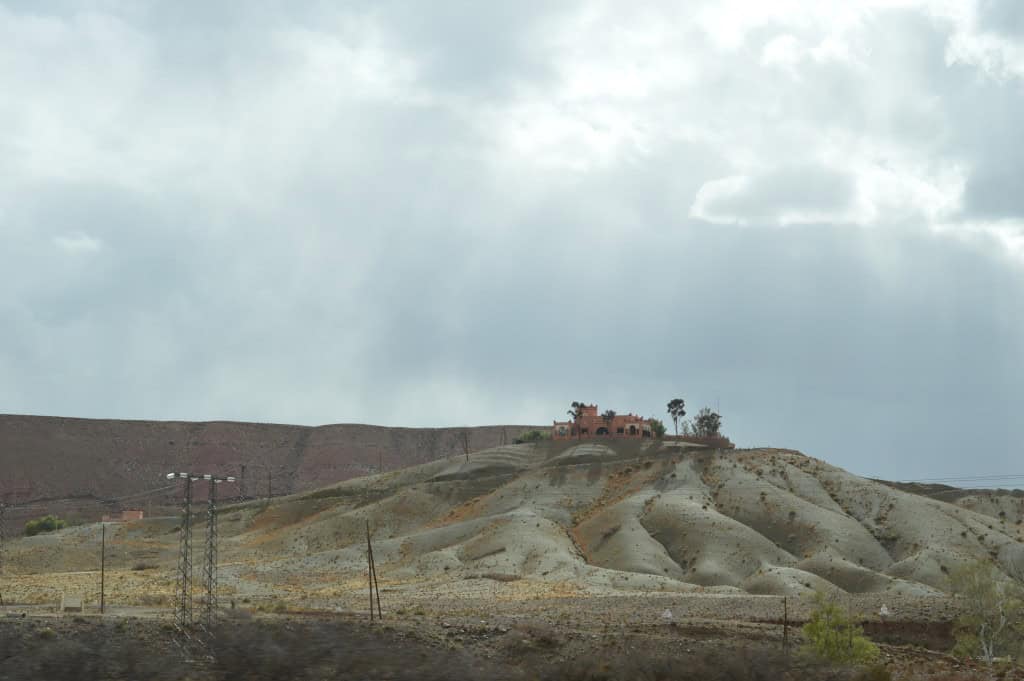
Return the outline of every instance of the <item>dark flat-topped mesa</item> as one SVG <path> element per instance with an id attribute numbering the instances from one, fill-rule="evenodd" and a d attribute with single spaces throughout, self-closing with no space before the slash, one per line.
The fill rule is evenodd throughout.
<path id="1" fill-rule="evenodd" d="M 221 492 L 235 498 L 258 498 L 315 489 L 331 483 L 509 443 L 535 426 L 508 425 L 440 428 L 398 428 L 356 424 L 309 426 L 219 421 L 201 422 L 88 419 L 0 414 L 0 500 L 12 505 L 13 522 L 19 521 L 17 506 L 44 504 L 46 512 L 60 512 L 72 518 L 99 520 L 103 514 L 119 514 L 122 510 L 140 508 L 147 512 L 172 511 L 179 501 L 173 488 L 151 496 L 133 497 L 166 485 L 162 476 L 169 470 L 192 470 L 236 476 L 239 481 Z M 24 516 L 40 515 L 39 509 L 25 509 Z"/>

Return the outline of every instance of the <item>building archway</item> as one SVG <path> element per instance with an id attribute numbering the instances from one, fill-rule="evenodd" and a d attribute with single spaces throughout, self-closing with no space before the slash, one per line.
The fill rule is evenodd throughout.
<path id="1" fill-rule="evenodd" d="M 601 436 L 605 436 L 609 434 L 609 431 L 607 427 L 602 426 L 596 429 L 596 435 Z"/>

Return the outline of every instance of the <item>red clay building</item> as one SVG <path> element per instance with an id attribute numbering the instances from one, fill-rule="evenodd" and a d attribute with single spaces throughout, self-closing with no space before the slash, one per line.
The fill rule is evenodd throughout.
<path id="1" fill-rule="evenodd" d="M 616 415 L 609 421 L 599 414 L 597 405 L 587 405 L 582 407 L 580 416 L 573 421 L 554 421 L 552 431 L 552 440 L 561 440 L 584 438 L 607 437 L 618 438 L 649 438 L 653 436 L 650 420 L 633 414 Z"/>

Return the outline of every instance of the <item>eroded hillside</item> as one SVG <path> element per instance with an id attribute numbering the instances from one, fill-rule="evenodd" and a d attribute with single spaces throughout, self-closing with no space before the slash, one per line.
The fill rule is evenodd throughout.
<path id="1" fill-rule="evenodd" d="M 470 582 L 475 578 L 594 593 L 625 590 L 796 595 L 831 585 L 848 592 L 920 596 L 935 595 L 947 587 L 947 574 L 965 562 L 988 557 L 1008 573 L 1024 564 L 1023 527 L 1014 518 L 992 516 L 864 479 L 794 451 L 768 449 L 715 451 L 668 442 L 552 443 L 500 447 L 373 476 L 351 480 L 312 493 L 224 508 L 221 518 L 221 583 L 231 594 L 254 597 L 295 593 L 323 600 L 359 587 L 365 578 L 366 524 L 371 526 L 377 563 L 389 589 Z M 8 564 L 23 574 L 59 564 L 63 570 L 85 570 L 94 562 L 95 525 L 16 542 Z M 141 557 L 164 569 L 162 590 L 169 590 L 177 538 L 177 518 L 121 525 L 110 540 L 124 549 L 123 570 Z"/>

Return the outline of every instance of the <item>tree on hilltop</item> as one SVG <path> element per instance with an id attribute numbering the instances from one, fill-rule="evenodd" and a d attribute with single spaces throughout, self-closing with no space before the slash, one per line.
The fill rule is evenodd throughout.
<path id="1" fill-rule="evenodd" d="M 720 435 L 721 421 L 721 416 L 707 407 L 703 407 L 698 413 L 693 422 L 693 427 L 695 435 L 702 437 L 716 437 Z"/>
<path id="2" fill-rule="evenodd" d="M 581 439 L 581 429 L 578 422 L 583 413 L 583 410 L 586 406 L 584 402 L 576 401 L 572 401 L 570 410 L 566 412 L 572 419 L 576 427 L 575 428 L 579 439 Z"/>
<path id="3" fill-rule="evenodd" d="M 685 407 L 685 401 L 681 398 L 674 398 L 667 403 L 667 410 L 673 420 L 676 436 L 679 436 L 679 420 L 686 414 Z"/>
<path id="4" fill-rule="evenodd" d="M 655 438 L 660 439 L 664 437 L 666 430 L 664 423 L 659 419 L 651 415 L 648 420 L 650 422 L 651 428 Z"/>

